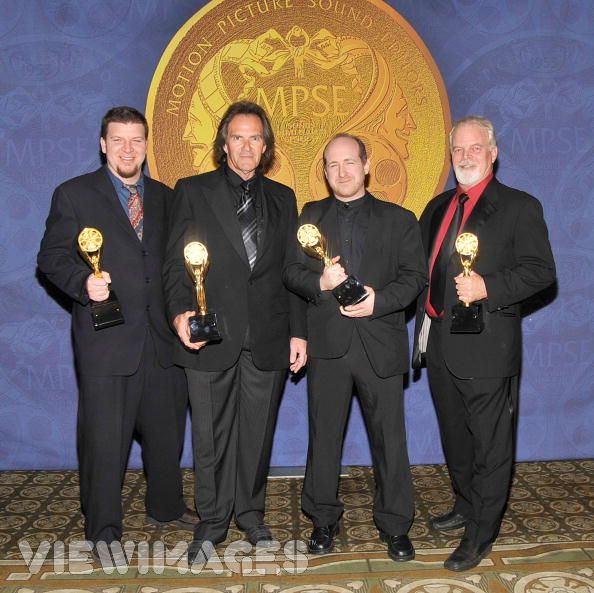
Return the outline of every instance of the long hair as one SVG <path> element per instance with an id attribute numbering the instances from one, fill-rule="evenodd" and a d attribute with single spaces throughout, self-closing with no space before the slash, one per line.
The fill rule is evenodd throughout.
<path id="1" fill-rule="evenodd" d="M 238 115 L 256 115 L 261 120 L 263 129 L 263 139 L 266 147 L 256 171 L 264 173 L 269 169 L 274 159 L 275 145 L 275 139 L 271 124 L 266 113 L 262 107 L 255 103 L 246 101 L 232 103 L 225 113 L 219 125 L 214 143 L 214 156 L 216 163 L 220 166 L 227 161 L 227 155 L 224 149 L 227 140 L 229 124 L 234 117 Z"/>

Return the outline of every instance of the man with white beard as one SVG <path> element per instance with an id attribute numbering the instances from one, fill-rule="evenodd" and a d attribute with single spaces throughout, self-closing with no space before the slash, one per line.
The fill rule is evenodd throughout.
<path id="1" fill-rule="evenodd" d="M 514 430 L 521 356 L 520 303 L 554 282 L 555 267 L 541 205 L 534 197 L 500 183 L 494 178 L 493 167 L 498 155 L 494 128 L 491 122 L 481 117 L 469 116 L 455 123 L 450 133 L 451 157 L 458 185 L 433 199 L 427 206 L 420 220 L 423 242 L 430 272 L 428 285 L 418 300 L 413 358 L 413 367 L 419 369 L 426 363 L 431 391 L 439 423 L 443 447 L 455 497 L 453 509 L 429 522 L 437 531 L 465 528 L 461 542 L 443 565 L 449 570 L 461 571 L 473 568 L 489 553 L 498 533 L 507 501 L 513 466 Z M 455 244 L 460 233 L 470 233 L 478 239 L 478 254 L 469 275 L 465 275 Z M 460 327 L 456 320 L 467 318 L 470 311 L 474 317 Z"/>

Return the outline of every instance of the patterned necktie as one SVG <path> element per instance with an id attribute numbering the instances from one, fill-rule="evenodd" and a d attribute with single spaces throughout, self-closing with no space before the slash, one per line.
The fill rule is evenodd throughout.
<path id="1" fill-rule="evenodd" d="M 136 184 L 123 184 L 129 190 L 128 207 L 128 215 L 132 226 L 140 241 L 143 237 L 143 207 L 142 200 L 138 191 Z"/>
<path id="2" fill-rule="evenodd" d="M 239 204 L 237 210 L 237 215 L 242 233 L 242 237 L 245 247 L 251 271 L 253 269 L 257 254 L 257 223 L 256 212 L 252 193 L 250 190 L 250 184 L 252 180 L 245 181 L 241 184 L 242 192 Z"/>
<path id="3" fill-rule="evenodd" d="M 439 252 L 435 260 L 431 275 L 430 286 L 430 301 L 432 306 L 436 313 L 441 313 L 444 308 L 444 301 L 446 282 L 446 272 L 448 263 L 454 249 L 455 241 L 459 231 L 464 212 L 464 204 L 469 199 L 467 194 L 461 194 L 458 199 L 458 203 L 454 215 L 445 235 Z"/>

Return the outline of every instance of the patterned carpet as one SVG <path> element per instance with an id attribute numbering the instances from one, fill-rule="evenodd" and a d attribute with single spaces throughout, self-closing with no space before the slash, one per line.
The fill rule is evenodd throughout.
<path id="1" fill-rule="evenodd" d="M 594 459 L 517 464 L 508 508 L 494 552 L 473 570 L 459 575 L 443 570 L 443 561 L 459 541 L 460 532 L 440 534 L 427 528 L 429 517 L 447 512 L 452 504 L 447 471 L 442 465 L 412 467 L 417 506 L 416 520 L 410 534 L 417 550 L 416 561 L 398 564 L 389 560 L 371 519 L 373 477 L 369 468 L 353 467 L 341 482 L 341 493 L 346 509 L 334 553 L 323 557 L 305 557 L 293 543 L 305 541 L 312 527 L 298 507 L 302 479 L 270 479 L 268 488 L 267 519 L 280 548 L 268 556 L 254 555 L 242 533 L 233 527 L 226 542 L 218 546 L 212 562 L 196 574 L 189 573 L 183 560 L 183 544 L 192 538 L 187 531 L 149 526 L 145 520 L 143 497 L 146 485 L 140 471 L 128 471 L 123 492 L 125 512 L 124 542 L 129 542 L 132 558 L 130 565 L 117 569 L 92 565 L 86 553 L 77 552 L 75 543 L 83 539 L 82 520 L 79 509 L 77 472 L 0 472 L 0 576 L 4 585 L 0 590 L 12 593 L 60 592 L 145 593 L 253 593 L 315 593 L 329 591 L 337 593 L 569 593 L 594 593 Z M 192 499 L 192 473 L 184 472 L 184 492 L 190 507 Z"/>

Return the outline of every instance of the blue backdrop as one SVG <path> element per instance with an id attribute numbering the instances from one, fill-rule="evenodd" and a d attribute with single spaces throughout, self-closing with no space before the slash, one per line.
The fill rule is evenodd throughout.
<path id="1" fill-rule="evenodd" d="M 0 468 L 76 468 L 75 425 L 77 394 L 71 349 L 68 313 L 36 278 L 35 258 L 54 186 L 64 180 L 98 166 L 98 129 L 101 116 L 112 105 L 130 104 L 144 110 L 151 78 L 164 48 L 178 29 L 205 2 L 184 0 L 15 0 L 0 2 L 0 179 L 1 191 L 0 282 Z M 390 4 L 410 22 L 431 51 L 447 86 L 453 119 L 474 112 L 492 118 L 498 131 L 500 152 L 498 177 L 505 183 L 529 191 L 543 202 L 558 269 L 558 293 L 546 307 L 530 309 L 526 314 L 518 453 L 519 460 L 594 457 L 593 361 L 594 209 L 594 4 L 589 0 L 390 0 Z M 425 377 L 409 386 L 405 395 L 410 456 L 413 463 L 429 463 L 443 460 L 436 423 Z M 305 384 L 287 384 L 275 440 L 273 465 L 304 465 L 307 422 Z M 349 426 L 343 461 L 347 464 L 369 463 L 368 445 L 360 416 L 356 407 Z M 189 446 L 185 447 L 184 464 L 190 464 Z M 138 464 L 138 451 L 134 449 L 132 463 Z"/>

